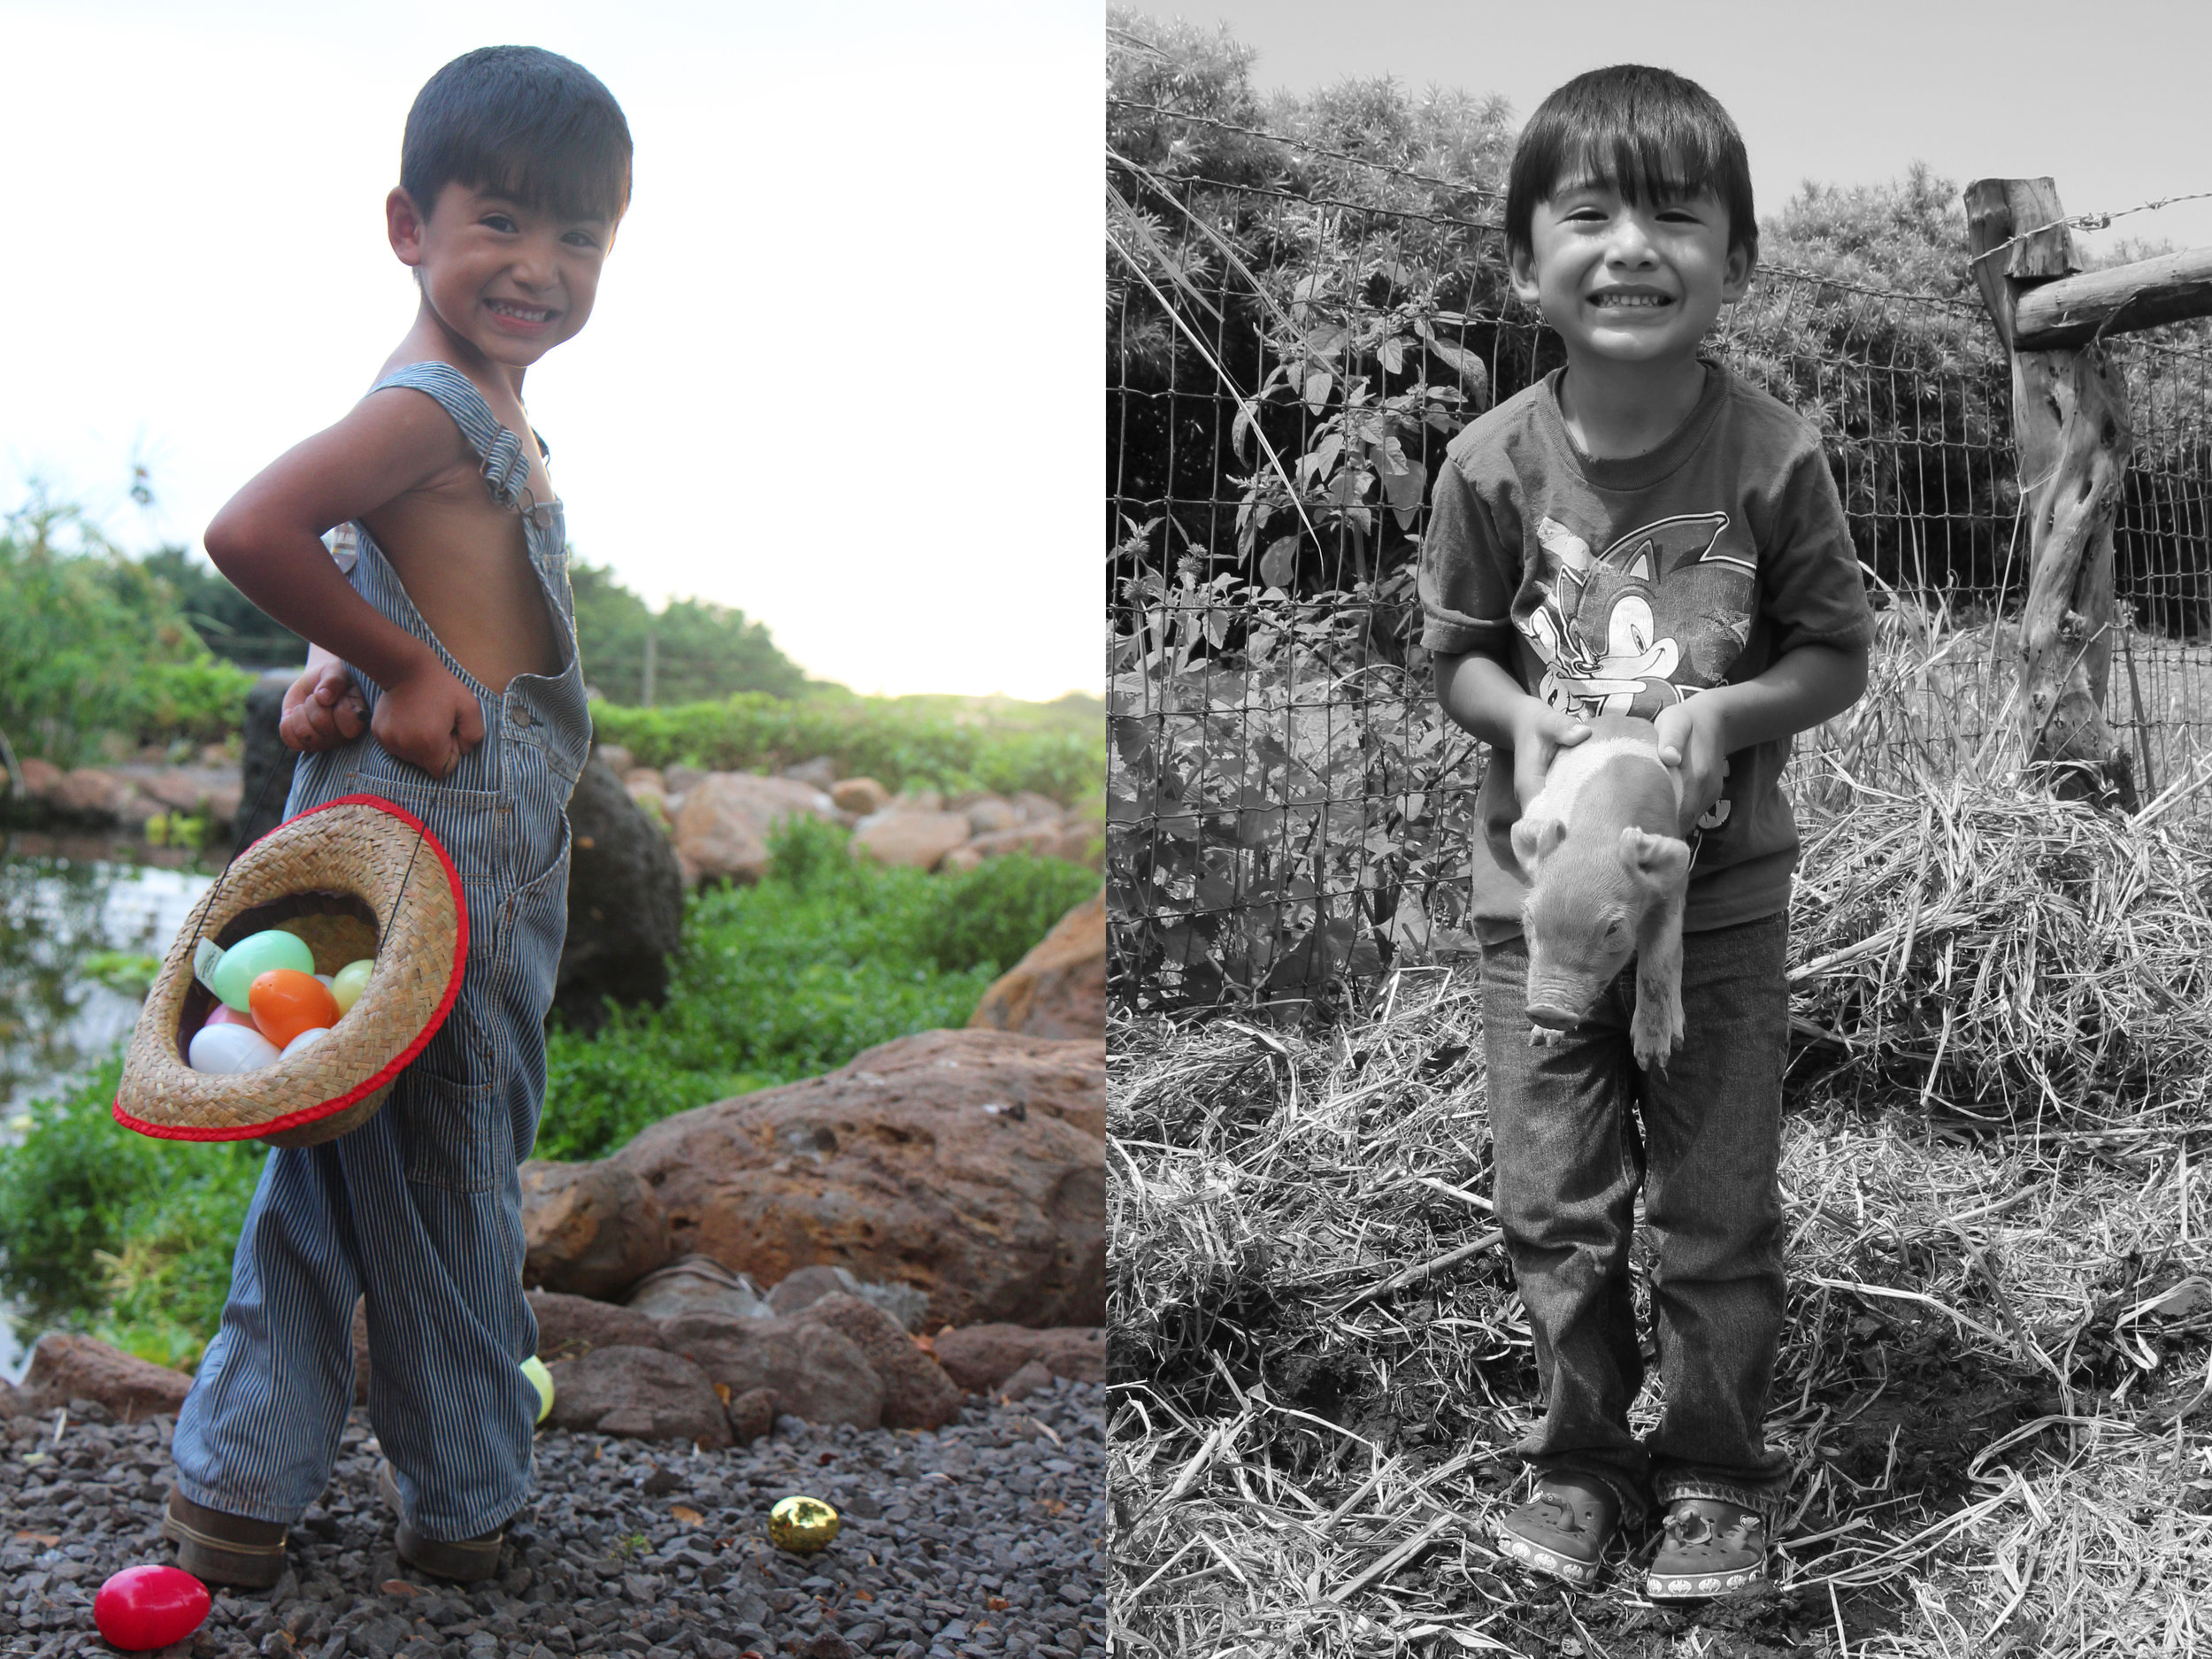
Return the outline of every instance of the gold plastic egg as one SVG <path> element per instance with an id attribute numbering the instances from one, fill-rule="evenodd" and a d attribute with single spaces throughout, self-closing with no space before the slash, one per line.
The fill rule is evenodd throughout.
<path id="1" fill-rule="evenodd" d="M 774 1504 L 768 1521 L 769 1538 L 778 1548 L 797 1554 L 813 1554 L 827 1547 L 837 1537 L 841 1523 L 837 1512 L 825 1502 L 803 1495 L 791 1495 Z"/>

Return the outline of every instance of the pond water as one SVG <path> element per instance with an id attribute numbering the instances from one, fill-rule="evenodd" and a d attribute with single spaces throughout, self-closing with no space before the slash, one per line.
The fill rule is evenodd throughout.
<path id="1" fill-rule="evenodd" d="M 88 976 L 85 959 L 101 950 L 160 958 L 215 876 L 211 859 L 128 840 L 55 836 L 0 828 L 0 1142 L 19 1140 L 28 1107 L 79 1079 L 127 1041 L 139 1015 L 141 998 Z M 27 1360 L 16 1338 L 7 1306 L 0 1302 L 0 1374 L 16 1381 Z"/>

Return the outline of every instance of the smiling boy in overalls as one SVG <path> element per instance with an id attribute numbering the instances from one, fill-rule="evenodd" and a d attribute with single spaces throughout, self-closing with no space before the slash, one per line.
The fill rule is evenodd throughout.
<path id="1" fill-rule="evenodd" d="M 364 1294 L 373 1371 L 367 1409 L 386 1456 L 385 1495 L 399 1510 L 398 1553 L 418 1569 L 465 1582 L 495 1573 L 503 1525 L 527 1499 L 536 1392 L 518 1367 L 536 1348 L 536 1324 L 524 1295 L 518 1166 L 533 1147 L 546 1078 L 542 1029 L 565 933 L 570 843 L 565 809 L 590 743 L 559 504 L 519 396 L 526 368 L 583 328 L 630 188 L 631 135 L 611 94 L 579 65 L 536 49 L 500 46 L 458 58 L 424 86 L 407 119 L 399 186 L 386 201 L 389 243 L 420 287 L 419 314 L 369 394 L 343 419 L 287 452 L 236 495 L 206 530 L 208 554 L 241 590 L 314 646 L 284 702 L 280 734 L 301 752 L 286 815 L 353 793 L 383 795 L 419 817 L 451 856 L 466 895 L 470 946 L 460 994 L 444 1024 L 367 1124 L 326 1144 L 272 1152 L 242 1227 L 227 1304 L 180 1412 L 173 1445 L 179 1472 L 164 1525 L 186 1570 L 221 1583 L 271 1586 L 283 1574 L 285 1534 L 327 1483 L 355 1388 L 351 1309 Z"/>

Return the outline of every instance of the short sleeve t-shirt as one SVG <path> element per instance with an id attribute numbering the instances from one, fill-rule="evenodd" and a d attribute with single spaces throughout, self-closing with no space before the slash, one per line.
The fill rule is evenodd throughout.
<path id="1" fill-rule="evenodd" d="M 1871 641 L 1871 614 L 1839 498 L 1813 426 L 1778 401 L 1709 361 L 1704 390 L 1687 419 L 1655 449 L 1632 458 L 1594 459 L 1574 447 L 1557 403 L 1558 371 L 1489 411 L 1452 442 L 1434 489 L 1419 572 L 1425 648 L 1444 654 L 1483 653 L 1509 665 L 1523 687 L 1554 708 L 1583 718 L 1608 711 L 1647 718 L 1711 686 L 1753 679 L 1783 654 L 1807 644 L 1858 648 Z M 1800 841 L 1780 778 L 1791 745 L 1784 739 L 1732 753 L 1722 796 L 1701 821 L 1683 925 L 1700 932 L 1756 919 L 1786 910 Z M 1471 919 L 1485 943 L 1517 933 L 1525 889 L 1484 841 L 1476 845 Z M 1486 828 L 1499 835 L 1518 816 L 1509 754 L 1490 765 L 1477 807 Z"/>

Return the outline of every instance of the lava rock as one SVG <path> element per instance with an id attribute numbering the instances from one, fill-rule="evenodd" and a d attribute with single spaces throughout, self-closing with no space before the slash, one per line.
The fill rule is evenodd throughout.
<path id="1" fill-rule="evenodd" d="M 1105 1371 L 1105 1333 L 1098 1327 L 1035 1329 L 994 1322 L 941 1332 L 930 1344 L 935 1362 L 958 1386 L 973 1393 L 995 1393 L 1023 1367 L 1033 1363 L 1042 1365 L 1050 1375 L 1094 1383 L 1103 1382 Z"/>
<path id="2" fill-rule="evenodd" d="M 657 1348 L 618 1346 L 598 1349 L 549 1366 L 556 1394 L 549 1421 L 563 1428 L 589 1430 L 631 1438 L 683 1440 L 714 1448 L 732 1444 L 730 1423 L 712 1381 L 698 1364 Z"/>
<path id="3" fill-rule="evenodd" d="M 895 1429 L 934 1429 L 958 1415 L 963 1392 L 890 1313 L 858 1297 L 841 1292 L 819 1298 L 807 1306 L 802 1318 L 833 1328 L 851 1340 L 882 1384 L 881 1425 Z"/>
<path id="4" fill-rule="evenodd" d="M 42 1412 L 79 1398 L 93 1400 L 126 1422 L 179 1409 L 191 1386 L 191 1379 L 182 1373 L 140 1359 L 90 1337 L 50 1331 L 40 1339 L 25 1373 L 21 1393 L 24 1403 Z"/>
<path id="5" fill-rule="evenodd" d="M 299 753 L 285 747 L 279 734 L 283 694 L 299 676 L 300 669 L 278 669 L 263 673 L 247 693 L 242 731 L 242 804 L 233 819 L 233 849 L 241 851 L 283 821 L 284 810 Z"/>
<path id="6" fill-rule="evenodd" d="M 987 991 L 969 1020 L 970 1027 L 1023 1033 L 1046 1038 L 1104 1041 L 1106 1010 L 1106 918 L 1102 887 L 1096 896 L 1070 910 L 1044 938 Z"/>
<path id="7" fill-rule="evenodd" d="M 557 1361 L 575 1358 L 603 1348 L 662 1346 L 657 1325 L 651 1318 L 623 1307 L 586 1297 L 534 1289 L 526 1294 L 539 1326 L 538 1357 L 549 1365 Z"/>
<path id="8" fill-rule="evenodd" d="M 987 1031 L 933 1032 L 881 1045 L 825 1076 L 700 1107 L 648 1127 L 615 1156 L 646 1179 L 667 1213 L 675 1243 L 772 1283 L 812 1263 L 843 1264 L 864 1280 L 904 1282 L 927 1292 L 933 1325 L 1002 1320 L 1048 1325 L 1099 1322 L 1104 1311 L 1104 1145 L 1078 1123 L 1103 1121 L 1103 1047 Z"/>
<path id="9" fill-rule="evenodd" d="M 638 1315 L 657 1321 L 694 1311 L 723 1313 L 739 1318 L 766 1317 L 772 1310 L 748 1275 L 732 1271 L 710 1256 L 695 1253 L 681 1257 L 641 1279 L 631 1291 L 626 1305 Z"/>
<path id="10" fill-rule="evenodd" d="M 688 1312 L 662 1322 L 662 1340 L 669 1350 L 692 1361 L 734 1398 L 764 1387 L 774 1394 L 780 1411 L 814 1424 L 849 1424 L 864 1429 L 881 1424 L 886 1390 L 859 1347 L 835 1328 L 809 1320 L 737 1317 L 712 1312 Z"/>
<path id="11" fill-rule="evenodd" d="M 666 995 L 669 956 L 678 945 L 683 910 L 683 880 L 667 836 L 636 803 L 603 757 L 595 753 L 580 774 L 568 809 L 572 841 L 567 899 L 568 927 L 557 972 L 554 1005 L 572 1025 L 589 1033 L 605 1022 L 607 998 L 621 1005 L 660 1004 Z"/>
<path id="12" fill-rule="evenodd" d="M 572 1295 L 605 1299 L 615 1297 L 670 1260 L 674 1252 L 666 1216 L 649 1187 L 631 1171 L 609 1160 L 564 1163 L 533 1159 L 520 1166 L 521 1202 L 526 1248 L 524 1283 Z"/>

